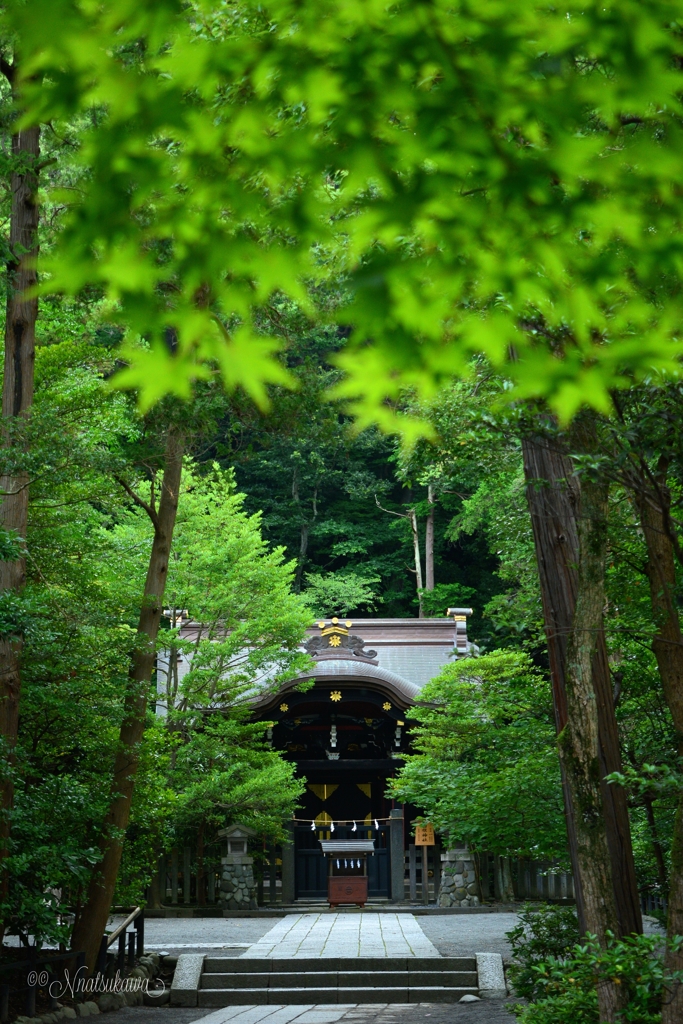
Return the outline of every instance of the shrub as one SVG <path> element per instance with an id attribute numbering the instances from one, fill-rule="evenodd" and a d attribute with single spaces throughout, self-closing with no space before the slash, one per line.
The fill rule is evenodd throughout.
<path id="1" fill-rule="evenodd" d="M 663 942 L 659 937 L 638 935 L 618 941 L 611 937 L 607 949 L 600 949 L 594 936 L 589 936 L 584 944 L 575 945 L 570 955 L 563 958 L 549 957 L 546 961 L 531 968 L 535 978 L 532 1005 L 514 1007 L 513 1011 L 523 1024 L 598 1024 L 597 987 L 609 980 L 623 987 L 626 995 L 626 1005 L 617 1018 L 624 1024 L 659 1024 L 661 1017 L 661 1004 L 665 990 L 683 982 L 683 972 L 666 972 L 663 961 Z M 683 946 L 683 937 L 677 937 L 675 941 L 678 950 Z"/>
<path id="2" fill-rule="evenodd" d="M 506 934 L 512 948 L 514 960 L 508 971 L 508 976 L 514 987 L 517 995 L 533 1001 L 543 992 L 535 969 L 549 959 L 562 960 L 569 956 L 574 946 L 579 942 L 580 936 L 575 908 L 542 903 L 532 904 L 526 903 L 519 913 L 520 923 Z"/>

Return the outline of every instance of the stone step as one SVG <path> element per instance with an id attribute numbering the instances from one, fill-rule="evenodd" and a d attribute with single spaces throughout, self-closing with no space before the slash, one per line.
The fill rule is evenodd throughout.
<path id="1" fill-rule="evenodd" d="M 422 1003 L 456 1003 L 466 994 L 478 995 L 477 985 L 459 987 L 439 986 L 386 986 L 379 984 L 371 987 L 334 987 L 312 988 L 291 987 L 285 988 L 215 989 L 199 989 L 197 1006 L 201 1008 L 216 1008 L 240 1005 L 290 1005 L 304 1002 L 313 1004 Z"/>
<path id="2" fill-rule="evenodd" d="M 300 976 L 306 972 L 316 972 L 323 968 L 327 971 L 367 971 L 371 972 L 394 971 L 454 971 L 477 972 L 476 957 L 416 957 L 396 956 L 323 957 L 273 958 L 239 957 L 217 957 L 208 955 L 203 962 L 203 974 L 256 973 L 292 973 Z"/>
<path id="3" fill-rule="evenodd" d="M 305 973 L 273 971 L 260 973 L 204 973 L 201 978 L 201 990 L 275 988 L 281 989 L 295 987 L 303 989 L 313 988 L 318 989 L 334 987 L 368 988 L 373 986 L 410 988 L 421 987 L 476 987 L 478 983 L 476 971 L 389 971 L 383 967 L 377 970 L 353 971 L 310 971 Z"/>

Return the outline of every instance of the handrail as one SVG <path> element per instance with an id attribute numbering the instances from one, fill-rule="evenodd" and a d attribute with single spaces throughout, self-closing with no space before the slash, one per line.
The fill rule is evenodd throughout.
<path id="1" fill-rule="evenodd" d="M 116 929 L 112 934 L 107 937 L 107 948 L 112 945 L 121 933 L 126 930 L 131 923 L 137 918 L 142 911 L 142 907 L 138 906 L 128 916 Z"/>

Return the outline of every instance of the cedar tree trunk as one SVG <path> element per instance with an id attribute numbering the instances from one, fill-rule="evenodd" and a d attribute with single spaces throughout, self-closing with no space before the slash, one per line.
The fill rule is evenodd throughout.
<path id="1" fill-rule="evenodd" d="M 601 634 L 604 603 L 607 536 L 608 484 L 584 479 L 581 483 L 581 506 L 578 521 L 579 558 L 577 595 L 572 630 L 568 638 L 565 677 L 567 708 L 567 721 L 558 738 L 560 756 L 563 763 L 575 813 L 577 850 L 587 930 L 596 936 L 601 948 L 607 946 L 608 932 L 619 933 L 601 784 L 603 776 L 599 745 L 599 718 L 593 678 L 598 638 Z M 601 1023 L 615 1021 L 622 1002 L 617 985 L 610 979 L 602 979 L 598 984 L 597 996 Z"/>
<path id="2" fill-rule="evenodd" d="M 35 263 L 38 252 L 37 234 L 39 215 L 37 202 L 40 129 L 36 126 L 15 133 L 12 138 L 12 155 L 15 168 L 11 175 L 11 196 L 9 258 L 7 265 L 7 291 L 2 406 L 4 445 L 9 451 L 10 465 L 0 478 L 0 526 L 15 533 L 22 542 L 26 539 L 28 502 L 28 474 L 20 469 L 20 452 L 11 427 L 12 420 L 27 416 L 33 401 L 35 334 L 38 306 L 37 297 L 25 295 L 37 282 Z M 0 735 L 9 764 L 13 765 L 18 731 L 21 678 L 19 673 L 23 639 L 18 635 L 0 637 Z M 2 810 L 0 817 L 0 860 L 7 856 L 13 793 L 12 774 L 3 773 Z M 25 584 L 25 558 L 23 554 L 19 559 L 0 563 L 0 590 L 19 592 Z M 6 893 L 7 879 L 2 870 L 0 890 Z M 8 76 L 13 76 L 10 69 L 3 69 Z"/>
<path id="3" fill-rule="evenodd" d="M 414 509 L 410 509 L 408 515 L 411 527 L 413 543 L 417 590 L 419 606 L 419 618 L 424 618 L 423 595 L 423 582 L 421 558 L 417 517 Z"/>
<path id="4" fill-rule="evenodd" d="M 171 428 L 167 439 L 163 477 L 158 510 L 151 505 L 145 507 L 154 525 L 154 533 L 138 626 L 138 644 L 132 657 L 111 791 L 111 800 L 99 845 L 103 857 L 93 871 L 86 901 L 72 934 L 72 949 L 85 952 L 88 971 L 93 970 L 111 906 L 121 860 L 124 836 L 129 820 L 140 745 L 144 730 L 148 692 L 154 666 L 156 641 L 163 607 L 163 599 L 178 502 L 182 468 L 183 438 Z"/>
<path id="5" fill-rule="evenodd" d="M 425 589 L 428 591 L 434 591 L 434 489 L 432 484 L 428 484 L 428 499 L 429 511 L 426 522 L 425 541 Z"/>
<path id="6" fill-rule="evenodd" d="M 665 697 L 673 719 L 679 756 L 683 756 L 683 638 L 676 600 L 676 570 L 674 549 L 667 530 L 666 511 L 642 493 L 636 494 L 648 558 L 646 568 L 649 581 L 652 608 L 657 632 L 653 639 L 653 648 Z M 683 795 L 677 809 L 671 855 L 671 861 L 667 929 L 667 938 L 683 934 Z M 683 1017 L 683 986 L 678 985 L 673 992 L 666 993 L 662 1009 L 662 1024 L 679 1024 Z M 683 970 L 683 952 L 675 953 L 669 949 L 666 954 L 665 965 L 670 970 Z M 665 460 L 661 460 L 658 469 L 658 483 L 662 501 L 667 502 L 666 475 L 668 466 Z"/>
<path id="7" fill-rule="evenodd" d="M 555 440 L 539 436 L 524 438 L 522 443 L 527 490 L 539 573 L 557 731 L 561 733 L 567 722 L 566 670 L 568 641 L 572 633 L 578 586 L 579 543 L 577 520 L 581 497 L 580 486 L 571 462 Z M 603 813 L 611 859 L 613 885 L 620 935 L 642 932 L 642 920 L 634 866 L 626 794 L 622 787 L 601 782 Z M 597 636 L 593 661 L 593 682 L 598 714 L 601 779 L 610 772 L 621 771 L 621 761 L 604 633 L 601 629 Z M 565 763 L 560 759 L 569 848 L 574 880 L 580 929 L 583 934 L 589 928 L 578 857 L 577 824 Z"/>

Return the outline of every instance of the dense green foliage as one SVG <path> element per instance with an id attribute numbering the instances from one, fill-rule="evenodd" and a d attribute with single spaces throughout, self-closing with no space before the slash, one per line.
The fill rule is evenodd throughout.
<path id="1" fill-rule="evenodd" d="M 496 651 L 478 658 L 453 662 L 422 690 L 420 704 L 411 712 L 418 724 L 413 730 L 413 742 L 419 753 L 409 758 L 391 787 L 397 798 L 423 808 L 427 817 L 449 841 L 466 841 L 474 850 L 544 859 L 563 855 L 566 842 L 549 686 L 524 653 L 509 651 Z"/>
<path id="2" fill-rule="evenodd" d="M 130 331 L 123 383 L 140 388 L 146 405 L 168 391 L 188 395 L 191 379 L 219 369 L 229 386 L 240 385 L 263 404 L 267 382 L 292 380 L 271 354 L 277 343 L 260 329 L 258 308 L 277 292 L 310 306 L 310 282 L 324 283 L 344 271 L 345 293 L 328 318 L 354 328 L 341 362 L 349 377 L 341 388 L 363 420 L 396 424 L 391 405 L 407 385 L 431 395 L 435 383 L 466 372 L 472 353 L 481 353 L 515 382 L 517 396 L 544 395 L 567 417 L 585 401 L 607 412 L 612 390 L 659 369 L 674 370 L 681 349 L 674 333 L 680 310 L 677 232 L 681 150 L 677 4 L 572 0 L 564 5 L 412 1 L 401 4 L 272 0 L 267 4 L 197 2 L 188 9 L 176 0 L 122 0 L 102 6 L 47 0 L 27 5 L 17 0 L 4 7 L 5 30 L 21 34 L 25 100 L 32 116 L 55 124 L 96 108 L 107 111 L 82 138 L 79 159 L 89 172 L 50 267 L 51 285 L 74 293 L 88 283 L 101 287 Z M 169 322 L 178 329 L 179 347 L 171 353 L 161 338 Z"/>
<path id="3" fill-rule="evenodd" d="M 599 1018 L 596 987 L 615 979 L 623 991 L 625 1007 L 616 1018 L 625 1024 L 657 1024 L 661 1019 L 661 1003 L 671 988 L 683 981 L 682 973 L 665 970 L 661 939 L 656 936 L 639 935 L 610 943 L 606 949 L 601 949 L 594 940 L 574 946 L 565 958 L 549 957 L 535 968 L 538 993 L 530 1005 L 515 1007 L 516 1017 L 525 1024 L 556 1024 L 570 1020 L 579 1024 L 598 1024 Z"/>
<path id="4" fill-rule="evenodd" d="M 543 903 L 537 904 L 526 903 L 519 911 L 518 922 L 506 935 L 511 947 L 512 963 L 508 968 L 507 975 L 518 996 L 532 1001 L 543 993 L 544 989 L 539 980 L 538 967 L 549 959 L 565 960 L 580 938 L 575 908 Z"/>
<path id="5" fill-rule="evenodd" d="M 665 971 L 661 939 L 654 936 L 634 936 L 622 942 L 611 941 L 607 950 L 600 950 L 593 940 L 580 945 L 575 909 L 568 907 L 526 904 L 521 910 L 518 924 L 506 935 L 512 947 L 513 961 L 506 972 L 516 994 L 528 1001 L 528 1005 L 517 1004 L 512 1009 L 516 1017 L 525 1024 L 560 1024 L 570 1020 L 582 1024 L 599 1024 L 596 984 L 609 978 L 617 978 L 620 986 L 624 987 L 626 1008 L 618 1016 L 619 1021 L 634 1024 L 658 1024 L 662 997 L 672 985 L 679 983 L 678 973 Z"/>

